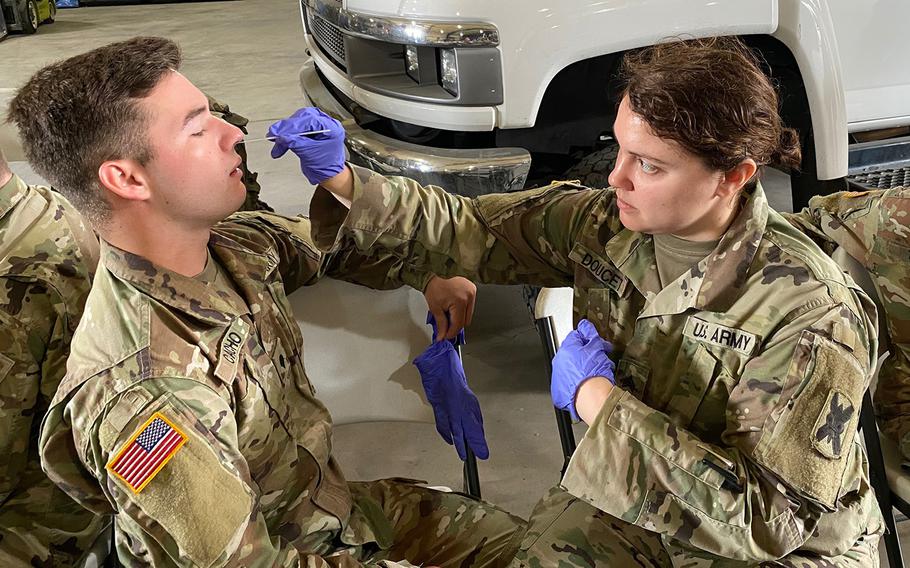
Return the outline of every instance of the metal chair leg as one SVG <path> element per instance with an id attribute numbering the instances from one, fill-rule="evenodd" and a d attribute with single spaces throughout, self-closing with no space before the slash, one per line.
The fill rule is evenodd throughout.
<path id="1" fill-rule="evenodd" d="M 885 546 L 886 555 L 891 568 L 904 568 L 900 544 L 895 522 L 890 488 L 887 479 L 871 395 L 868 390 L 864 394 L 859 423 L 864 438 L 869 462 L 870 480 L 884 518 L 887 531 L 883 538 Z"/>
<path id="2" fill-rule="evenodd" d="M 564 457 L 564 462 L 561 472 L 561 477 L 565 475 L 570 459 L 576 448 L 576 443 L 570 414 L 564 410 L 554 409 L 560 441 Z M 548 382 L 552 372 L 552 360 L 558 348 L 555 337 L 555 333 L 553 329 L 552 318 L 547 317 L 535 320 L 535 324 L 537 328 L 547 360 Z"/>
<path id="3" fill-rule="evenodd" d="M 479 474 L 476 457 L 465 438 L 464 443 L 466 451 L 466 457 L 463 468 L 463 492 L 478 499 L 482 498 L 481 497 Z M 459 358 L 463 360 L 462 353 L 462 345 L 458 342 L 455 346 Z"/>

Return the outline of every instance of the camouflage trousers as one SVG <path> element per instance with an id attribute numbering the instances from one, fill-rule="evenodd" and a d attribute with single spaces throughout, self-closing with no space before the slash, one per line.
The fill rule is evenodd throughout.
<path id="1" fill-rule="evenodd" d="M 325 559 L 340 567 L 354 565 L 354 561 L 362 563 L 379 563 L 384 560 L 408 564 L 457 568 L 504 567 L 513 556 L 526 526 L 523 520 L 487 503 L 459 493 L 444 492 L 417 485 L 409 480 L 388 479 L 370 482 L 349 482 L 355 503 L 353 515 L 365 516 L 381 541 L 386 541 L 387 547 L 372 543 L 354 547 L 346 547 L 335 538 L 335 550 Z"/>
<path id="2" fill-rule="evenodd" d="M 582 567 L 587 568 L 606 566 L 656 568 L 684 567 L 689 568 L 738 568 L 748 566 L 791 568 L 866 568 L 879 566 L 878 536 L 861 541 L 845 554 L 836 558 L 794 553 L 781 560 L 757 564 L 731 560 L 676 546 L 667 547 L 659 535 L 613 517 L 574 497 L 557 486 L 535 507 L 528 524 L 528 528 L 510 568 Z"/>

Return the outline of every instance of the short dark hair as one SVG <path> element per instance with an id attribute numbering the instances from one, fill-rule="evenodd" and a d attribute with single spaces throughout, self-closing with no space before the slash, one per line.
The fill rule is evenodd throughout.
<path id="1" fill-rule="evenodd" d="M 771 165 L 798 169 L 801 155 L 798 134 L 794 129 L 783 126 L 779 112 L 779 104 L 777 92 L 749 48 L 736 38 L 708 38 L 667 41 L 627 55 L 623 59 L 622 73 L 631 110 L 642 117 L 657 136 L 673 140 L 700 158 L 713 170 L 728 171 L 748 157 L 760 165 Z"/>
<path id="2" fill-rule="evenodd" d="M 129 158 L 144 164 L 153 158 L 145 130 L 146 115 L 136 103 L 148 94 L 169 71 L 176 71 L 182 61 L 179 47 L 168 39 L 157 37 L 137 37 L 130 40 L 110 44 L 47 66 L 37 72 L 17 92 L 10 105 L 8 120 L 16 124 L 28 159 L 37 172 L 63 193 L 93 223 L 104 223 L 110 212 L 110 206 L 104 196 L 97 174 L 99 166 L 106 160 Z"/>

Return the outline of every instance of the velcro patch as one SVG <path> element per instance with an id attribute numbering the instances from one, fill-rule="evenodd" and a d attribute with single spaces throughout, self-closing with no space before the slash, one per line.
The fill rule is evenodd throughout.
<path id="1" fill-rule="evenodd" d="M 587 248 L 577 243 L 570 253 L 569 258 L 576 262 L 586 269 L 599 281 L 614 291 L 621 296 L 625 289 L 628 279 L 608 261 L 586 249 Z"/>
<path id="2" fill-rule="evenodd" d="M 106 468 L 125 483 L 130 490 L 137 494 L 143 490 L 148 484 L 187 441 L 187 436 L 159 412 L 156 412 L 145 422 L 107 465 Z"/>
<path id="3" fill-rule="evenodd" d="M 837 459 L 841 457 L 846 444 L 845 435 L 847 431 L 847 427 L 856 412 L 855 408 L 847 395 L 835 389 L 830 389 L 826 402 L 822 408 L 812 434 L 812 445 L 824 456 L 830 459 Z"/>
<path id="4" fill-rule="evenodd" d="M 754 334 L 737 329 L 706 321 L 695 316 L 689 316 L 684 331 L 684 335 L 693 339 L 709 345 L 713 345 L 734 350 L 744 355 L 749 356 L 753 354 L 758 342 L 758 336 Z"/>

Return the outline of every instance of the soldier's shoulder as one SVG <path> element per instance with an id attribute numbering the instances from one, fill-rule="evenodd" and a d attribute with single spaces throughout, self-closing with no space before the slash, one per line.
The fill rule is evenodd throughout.
<path id="1" fill-rule="evenodd" d="M 833 303 L 853 303 L 851 287 L 847 281 L 841 267 L 813 241 L 778 214 L 772 213 L 762 239 L 753 269 L 762 274 L 762 283 L 769 286 L 798 287 L 799 299 L 808 302 L 819 302 L 826 299 Z"/>
<path id="2" fill-rule="evenodd" d="M 87 291 L 98 257 L 98 242 L 88 225 L 64 196 L 44 186 L 29 186 L 27 193 L 6 218 L 0 230 L 0 238 L 10 249 L 0 262 L 0 273 L 21 278 L 39 280 L 58 287 L 64 294 L 74 288 L 83 294 Z"/>

